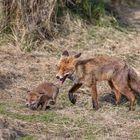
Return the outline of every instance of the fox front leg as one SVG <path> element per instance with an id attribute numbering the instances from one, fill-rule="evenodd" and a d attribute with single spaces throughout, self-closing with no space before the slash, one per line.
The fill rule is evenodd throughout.
<path id="1" fill-rule="evenodd" d="M 90 87 L 91 91 L 92 101 L 93 109 L 98 110 L 99 108 L 98 101 L 97 92 L 96 83 L 92 84 L 92 86 Z"/>
<path id="2" fill-rule="evenodd" d="M 42 110 L 45 111 L 45 110 L 50 108 L 49 104 L 48 106 L 48 101 L 47 99 L 43 105 Z"/>
<path id="3" fill-rule="evenodd" d="M 82 85 L 81 83 L 76 83 L 76 85 L 75 83 L 69 91 L 68 95 L 69 99 L 71 102 L 71 103 L 75 104 L 76 102 L 77 96 L 72 94 L 79 89 Z"/>

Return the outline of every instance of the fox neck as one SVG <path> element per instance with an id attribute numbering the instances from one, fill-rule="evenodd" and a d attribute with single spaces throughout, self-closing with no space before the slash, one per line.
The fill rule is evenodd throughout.
<path id="1" fill-rule="evenodd" d="M 73 73 L 76 74 L 77 68 L 79 61 L 80 60 L 75 60 L 74 63 Z"/>
<path id="2" fill-rule="evenodd" d="M 83 76 L 83 69 L 80 69 L 82 68 L 78 66 L 79 62 L 79 60 L 77 60 L 76 59 L 74 68 L 73 79 L 74 83 L 80 83 L 80 81 L 79 81 Z"/>

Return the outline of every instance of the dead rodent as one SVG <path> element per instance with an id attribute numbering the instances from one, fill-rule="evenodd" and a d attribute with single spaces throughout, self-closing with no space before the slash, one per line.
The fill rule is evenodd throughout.
<path id="1" fill-rule="evenodd" d="M 50 108 L 50 105 L 54 105 L 56 103 L 56 99 L 59 92 L 59 88 L 55 85 L 52 83 L 45 82 L 43 83 L 42 83 L 37 87 L 30 91 L 28 91 L 28 94 L 26 98 L 26 106 L 30 108 L 31 109 L 35 110 L 41 106 L 42 111 L 43 110 L 47 110 L 45 109 Z"/>

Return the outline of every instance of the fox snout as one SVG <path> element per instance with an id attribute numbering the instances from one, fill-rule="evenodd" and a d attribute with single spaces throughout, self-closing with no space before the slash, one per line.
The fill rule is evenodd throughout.
<path id="1" fill-rule="evenodd" d="M 56 75 L 56 79 L 60 79 L 60 76 L 58 75 Z"/>
<path id="2" fill-rule="evenodd" d="M 64 76 L 56 75 L 56 79 L 61 80 L 65 77 Z"/>
<path id="3" fill-rule="evenodd" d="M 56 74 L 56 79 L 58 79 L 61 83 L 62 85 L 64 82 L 67 78 L 73 81 L 74 79 L 72 75 L 67 73 L 63 76 L 64 77 L 57 75 Z"/>
<path id="4" fill-rule="evenodd" d="M 25 102 L 25 106 L 28 107 L 31 105 L 27 102 L 26 104 Z"/>

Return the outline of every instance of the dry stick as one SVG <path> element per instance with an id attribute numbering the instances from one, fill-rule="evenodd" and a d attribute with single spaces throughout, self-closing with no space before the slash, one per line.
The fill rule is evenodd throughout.
<path id="1" fill-rule="evenodd" d="M 51 23 L 51 17 L 53 13 L 53 11 L 55 7 L 57 0 L 54 0 L 54 4 L 53 4 L 51 9 L 50 10 L 48 17 L 48 23 L 47 27 L 48 25 L 48 30 L 51 31 L 51 25 L 50 27 Z"/>
<path id="2" fill-rule="evenodd" d="M 98 129 L 91 134 L 95 134 L 101 131 L 103 129 L 101 128 L 99 129 Z"/>

